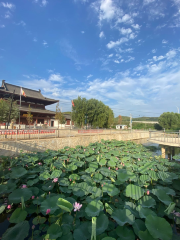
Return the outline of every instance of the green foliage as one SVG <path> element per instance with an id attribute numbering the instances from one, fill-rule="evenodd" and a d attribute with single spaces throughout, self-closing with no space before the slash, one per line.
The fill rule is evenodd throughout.
<path id="1" fill-rule="evenodd" d="M 173 130 L 173 129 L 175 130 L 180 128 L 180 114 L 171 112 L 163 112 L 165 113 L 161 114 L 158 120 L 161 127 L 166 129 L 169 130 L 169 129 Z"/>
<path id="2" fill-rule="evenodd" d="M 33 120 L 33 115 L 31 113 L 30 103 L 29 105 L 28 112 L 27 113 L 27 117 L 26 118 L 29 125 L 32 124 Z"/>
<path id="3" fill-rule="evenodd" d="M 0 99 L 0 122 L 8 122 L 9 115 L 11 106 L 11 101 L 12 101 L 10 97 L 8 100 Z M 15 120 L 17 119 L 19 115 L 19 111 L 18 106 L 16 101 L 13 101 L 12 106 L 10 118 L 10 122 L 11 120 Z"/>
<path id="4" fill-rule="evenodd" d="M 75 106 L 73 108 L 72 117 L 73 115 L 73 120 L 78 126 L 82 127 L 86 124 L 85 119 L 87 114 L 87 123 L 94 127 L 106 128 L 110 127 L 113 123 L 114 119 L 114 115 L 112 110 L 102 102 L 95 99 L 90 99 L 88 100 L 84 98 L 78 97 L 79 98 L 73 100 Z"/>
<path id="5" fill-rule="evenodd" d="M 66 122 L 65 119 L 64 115 L 61 111 L 59 105 L 59 101 L 56 106 L 56 108 L 55 119 L 58 120 L 58 127 L 59 125 L 60 124 L 64 124 Z"/>
<path id="6" fill-rule="evenodd" d="M 180 204 L 179 200 L 180 192 L 180 165 L 175 162 L 171 162 L 167 159 L 161 159 L 161 157 L 153 156 L 148 149 L 129 141 L 125 142 L 113 140 L 93 143 L 86 147 L 82 146 L 78 146 L 75 148 L 65 148 L 58 151 L 50 151 L 35 153 L 21 155 L 21 156 L 3 160 L 0 164 L 0 169 L 2 173 L 0 176 L 0 213 L 2 217 L 10 213 L 10 223 L 14 223 L 2 235 L 2 240 L 7 240 L 11 239 L 20 240 L 26 239 L 26 237 L 35 239 L 82 240 L 99 239 L 150 240 L 160 239 L 167 240 L 175 239 L 173 233 L 172 228 L 175 215 L 172 211 L 179 212 Z M 35 225 L 36 229 L 29 230 L 29 224 Z M 176 223 L 180 227 L 180 221 L 177 216 Z M 37 165 L 40 161 L 43 165 Z"/>

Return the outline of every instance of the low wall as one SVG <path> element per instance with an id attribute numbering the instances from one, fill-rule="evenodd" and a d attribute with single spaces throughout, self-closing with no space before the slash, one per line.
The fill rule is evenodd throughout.
<path id="1" fill-rule="evenodd" d="M 55 150 L 61 149 L 65 147 L 66 146 L 71 147 L 75 147 L 78 145 L 88 146 L 90 143 L 99 142 L 103 139 L 106 140 L 110 140 L 115 139 L 120 141 L 121 140 L 125 141 L 145 138 L 149 138 L 149 132 L 147 131 L 137 131 L 139 132 L 131 131 L 133 132 L 128 132 L 108 134 L 100 134 L 88 135 L 72 136 L 61 138 L 38 139 L 29 140 L 9 141 L 1 141 L 0 144 L 0 155 L 3 156 L 11 156 L 17 154 L 19 154 L 21 151 L 26 152 L 31 152 L 44 151 L 48 149 Z"/>

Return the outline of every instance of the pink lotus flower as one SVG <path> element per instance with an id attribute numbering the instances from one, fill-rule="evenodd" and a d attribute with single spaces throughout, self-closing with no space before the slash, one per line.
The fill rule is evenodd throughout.
<path id="1" fill-rule="evenodd" d="M 94 148 L 93 149 L 94 151 Z"/>
<path id="2" fill-rule="evenodd" d="M 25 184 L 23 184 L 21 188 L 23 189 L 27 188 L 27 185 Z"/>
<path id="3" fill-rule="evenodd" d="M 51 209 L 47 209 L 46 211 L 46 215 L 50 213 L 51 211 Z"/>
<path id="4" fill-rule="evenodd" d="M 124 164 L 123 162 L 123 166 L 126 166 Z"/>
<path id="5" fill-rule="evenodd" d="M 86 149 L 83 150 L 86 151 Z"/>
<path id="6" fill-rule="evenodd" d="M 110 166 L 108 169 L 110 170 Z"/>
<path id="7" fill-rule="evenodd" d="M 118 168 L 115 169 L 118 170 Z"/>
<path id="8" fill-rule="evenodd" d="M 148 191 L 147 189 L 147 195 L 151 194 L 150 193 L 149 189 Z"/>
<path id="9" fill-rule="evenodd" d="M 121 164 L 122 166 L 122 161 Z"/>
<path id="10" fill-rule="evenodd" d="M 36 198 L 34 197 L 36 196 L 32 196 L 32 199 Z"/>
<path id="11" fill-rule="evenodd" d="M 140 158 L 138 158 L 138 161 L 140 161 Z"/>
<path id="12" fill-rule="evenodd" d="M 98 153 L 99 155 L 99 150 Z"/>
<path id="13" fill-rule="evenodd" d="M 7 209 L 11 209 L 11 207 L 13 206 L 9 205 L 8 204 Z"/>
<path id="14" fill-rule="evenodd" d="M 11 168 L 7 169 L 10 171 L 11 171 Z"/>
<path id="15" fill-rule="evenodd" d="M 33 231 L 35 229 L 35 225 L 33 225 L 32 227 Z"/>
<path id="16" fill-rule="evenodd" d="M 79 211 L 82 206 L 82 204 L 75 202 L 75 204 L 73 204 L 74 210 L 75 211 Z"/>
<path id="17" fill-rule="evenodd" d="M 42 165 L 41 161 L 40 163 L 39 161 L 38 165 Z"/>
<path id="18" fill-rule="evenodd" d="M 71 182 L 71 179 L 70 180 Z"/>
<path id="19" fill-rule="evenodd" d="M 58 180 L 58 178 L 54 178 L 52 182 L 56 183 Z"/>
<path id="20" fill-rule="evenodd" d="M 103 187 L 103 183 L 101 186 Z"/>

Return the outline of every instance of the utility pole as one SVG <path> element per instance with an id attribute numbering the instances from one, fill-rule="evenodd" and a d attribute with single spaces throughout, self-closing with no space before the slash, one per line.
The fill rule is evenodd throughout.
<path id="1" fill-rule="evenodd" d="M 132 132 L 132 115 L 130 113 L 130 128 Z"/>

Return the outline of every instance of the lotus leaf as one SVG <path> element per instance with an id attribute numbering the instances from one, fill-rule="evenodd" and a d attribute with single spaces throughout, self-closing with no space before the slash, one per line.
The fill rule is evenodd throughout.
<path id="1" fill-rule="evenodd" d="M 116 165 L 116 162 L 112 160 L 108 161 L 108 166 L 113 167 L 117 166 Z"/>
<path id="2" fill-rule="evenodd" d="M 108 227 L 109 222 L 108 217 L 104 214 L 103 213 L 99 215 L 96 220 L 96 234 L 99 235 L 103 233 Z M 92 230 L 92 226 L 91 224 L 88 228 L 88 229 L 91 234 Z"/>
<path id="3" fill-rule="evenodd" d="M 69 186 L 70 183 L 68 179 L 66 178 L 61 179 L 63 178 L 61 178 L 58 180 L 59 184 L 59 185 L 64 186 Z"/>
<path id="4" fill-rule="evenodd" d="M 73 181 L 80 180 L 80 179 L 79 175 L 75 174 L 71 174 L 69 177 L 69 179 L 71 179 Z"/>
<path id="5" fill-rule="evenodd" d="M 3 240 L 11 240 L 9 239 L 18 240 L 24 240 L 28 235 L 30 226 L 29 225 L 28 221 L 25 221 L 21 222 L 10 228 L 3 234 L 2 239 Z"/>
<path id="6" fill-rule="evenodd" d="M 104 237 L 106 238 L 102 238 L 102 240 L 117 240 L 115 238 L 109 237 Z"/>
<path id="7" fill-rule="evenodd" d="M 99 163 L 100 166 L 102 166 L 106 165 L 106 161 L 107 163 L 106 159 L 101 159 Z"/>
<path id="8" fill-rule="evenodd" d="M 68 165 L 66 169 L 66 171 L 73 171 L 77 169 L 77 166 L 73 164 L 72 165 Z"/>
<path id="9" fill-rule="evenodd" d="M 136 209 L 136 205 L 131 202 L 125 202 L 124 208 L 129 209 L 133 215 L 137 218 L 139 218 L 139 214 L 137 210 Z"/>
<path id="10" fill-rule="evenodd" d="M 129 178 L 129 176 L 126 170 L 124 169 L 120 169 L 116 172 L 118 173 L 117 177 L 118 181 L 119 179 L 122 183 L 128 180 Z"/>
<path id="11" fill-rule="evenodd" d="M 99 215 L 100 211 L 102 211 L 104 208 L 102 202 L 98 200 L 99 201 L 94 200 L 90 202 L 85 209 L 86 214 L 90 217 L 94 217 Z"/>
<path id="12" fill-rule="evenodd" d="M 56 224 L 52 224 L 49 228 L 48 227 L 47 234 L 49 234 L 49 238 L 52 239 L 57 239 L 57 238 L 62 236 L 62 230 L 60 226 Z"/>
<path id="13" fill-rule="evenodd" d="M 108 194 L 109 195 L 113 197 L 113 196 L 118 195 L 119 191 L 118 187 L 117 189 L 113 184 L 105 184 L 105 186 L 104 184 L 102 188 L 103 192 L 107 192 Z"/>
<path id="14" fill-rule="evenodd" d="M 71 212 L 73 208 L 73 205 L 68 201 L 62 198 L 59 198 L 57 202 L 57 205 L 63 210 L 69 212 Z"/>
<path id="15" fill-rule="evenodd" d="M 144 195 L 144 191 L 141 187 L 131 184 L 129 184 L 126 188 L 124 194 L 126 197 L 131 197 L 133 199 L 137 200 L 143 196 Z"/>
<path id="16" fill-rule="evenodd" d="M 52 190 L 54 188 L 55 184 L 55 183 L 52 182 L 52 179 L 51 181 L 47 181 L 42 187 L 43 190 L 48 192 Z"/>
<path id="17" fill-rule="evenodd" d="M 29 180 L 27 181 L 27 185 L 30 186 L 34 185 L 35 184 L 39 181 L 39 178 L 35 178 L 37 179 Z"/>
<path id="18" fill-rule="evenodd" d="M 142 182 L 146 182 L 150 181 L 150 177 L 147 175 L 142 175 L 141 174 L 140 179 Z"/>
<path id="19" fill-rule="evenodd" d="M 131 224 L 131 226 L 134 222 L 135 218 L 134 216 L 129 209 L 124 209 L 122 210 L 118 209 L 114 211 L 111 216 L 120 226 L 122 226 L 127 223 Z"/>
<path id="20" fill-rule="evenodd" d="M 13 168 L 11 173 L 10 176 L 12 179 L 20 178 L 20 177 L 24 176 L 27 172 L 28 171 L 24 168 L 20 166 L 18 167 Z"/>
<path id="21" fill-rule="evenodd" d="M 33 219 L 33 224 L 36 225 L 45 223 L 46 219 L 45 217 L 38 216 Z"/>
<path id="22" fill-rule="evenodd" d="M 140 219 L 136 219 L 132 226 L 135 233 L 139 238 L 139 232 L 141 231 L 145 231 L 146 229 L 145 222 Z"/>
<path id="23" fill-rule="evenodd" d="M 156 205 L 156 201 L 150 196 L 144 196 L 144 197 L 138 200 L 138 204 L 142 206 L 143 207 L 148 207 L 146 208 L 154 207 Z"/>
<path id="24" fill-rule="evenodd" d="M 66 235 L 64 235 L 57 239 L 60 240 L 73 240 L 73 236 L 71 232 L 67 233 Z"/>
<path id="25" fill-rule="evenodd" d="M 132 230 L 127 227 L 123 226 L 122 228 L 122 226 L 118 226 L 116 229 L 116 233 L 120 238 L 118 239 L 125 240 L 135 240 L 135 236 Z"/>
<path id="26" fill-rule="evenodd" d="M 74 230 L 74 235 L 73 233 L 74 240 L 85 240 L 90 239 L 91 234 L 89 233 L 88 228 L 91 223 L 89 222 L 86 222 L 82 223 L 79 227 Z"/>
<path id="27" fill-rule="evenodd" d="M 170 195 L 175 196 L 176 194 L 174 190 L 170 188 L 161 186 L 159 185 L 157 185 L 157 188 L 160 189 L 164 190 L 166 193 L 166 194 Z"/>
<path id="28" fill-rule="evenodd" d="M 172 201 L 172 199 L 168 196 L 164 190 L 160 189 L 154 189 L 153 188 L 152 193 L 158 197 L 158 199 L 166 205 L 169 205 Z"/>
<path id="29" fill-rule="evenodd" d="M 149 215 L 156 216 L 156 213 L 150 209 L 149 208 L 145 208 L 139 205 L 136 209 L 138 211 L 141 218 L 145 218 Z"/>
<path id="30" fill-rule="evenodd" d="M 0 185 L 0 195 L 5 193 L 7 190 L 7 185 Z"/>
<path id="31" fill-rule="evenodd" d="M 0 205 L 0 214 L 6 209 L 6 205 L 2 205 L 1 207 Z"/>
<path id="32" fill-rule="evenodd" d="M 55 170 L 52 172 L 50 177 L 51 179 L 58 178 L 61 176 L 62 172 L 61 170 L 56 170 L 58 169 Z"/>
<path id="33" fill-rule="evenodd" d="M 157 240 L 157 238 L 152 237 L 152 234 L 151 236 L 149 232 L 147 229 L 144 231 L 139 231 L 139 238 L 142 240 Z"/>
<path id="34" fill-rule="evenodd" d="M 52 210 L 49 212 L 52 214 L 58 209 L 57 202 L 60 197 L 59 195 L 55 195 L 57 196 L 53 196 L 48 198 L 42 202 L 41 201 L 40 211 L 44 214 L 42 215 L 46 215 L 46 213 L 47 209 L 48 209 Z"/>
<path id="35" fill-rule="evenodd" d="M 101 181 L 103 178 L 102 174 L 98 173 L 93 176 L 93 180 L 96 182 L 101 182 Z"/>
<path id="36" fill-rule="evenodd" d="M 156 172 L 152 170 L 150 171 L 148 171 L 148 173 L 151 178 L 152 179 L 156 181 L 158 180 L 158 176 Z"/>
<path id="37" fill-rule="evenodd" d="M 155 216 L 149 216 L 151 215 L 147 216 L 146 221 L 145 219 L 145 224 L 150 234 L 151 235 L 155 238 L 157 238 L 165 240 L 170 240 L 172 237 L 172 229 L 169 223 L 163 218 L 162 218 Z"/>
<path id="38" fill-rule="evenodd" d="M 20 203 L 21 201 L 21 197 L 25 198 L 24 199 L 24 201 L 25 201 L 29 200 L 32 196 L 32 191 L 30 189 L 26 188 L 24 189 L 17 189 L 12 192 L 8 197 L 8 198 L 11 204 L 12 203 Z"/>
<path id="39" fill-rule="evenodd" d="M 49 179 L 51 177 L 48 171 L 44 171 L 46 172 L 41 173 L 39 177 L 39 179 L 44 181 L 45 180 Z"/>
<path id="40" fill-rule="evenodd" d="M 21 209 L 22 208 L 17 208 L 12 214 L 9 221 L 11 223 L 18 223 L 22 222 L 26 219 L 27 213 L 26 211 Z"/>

